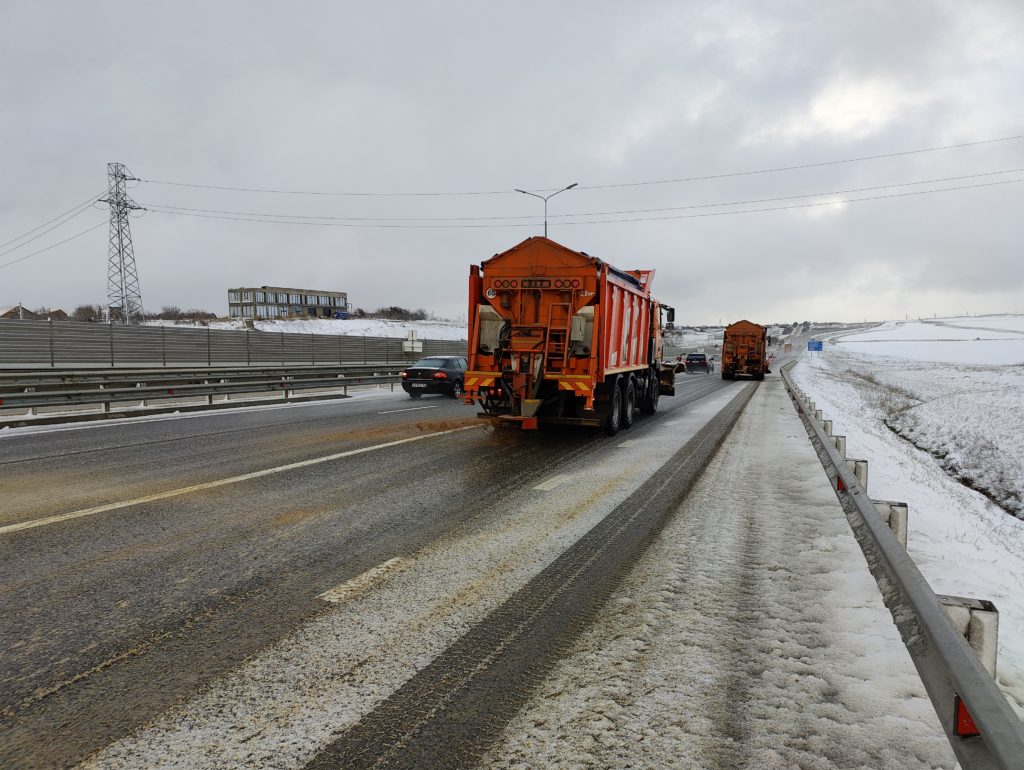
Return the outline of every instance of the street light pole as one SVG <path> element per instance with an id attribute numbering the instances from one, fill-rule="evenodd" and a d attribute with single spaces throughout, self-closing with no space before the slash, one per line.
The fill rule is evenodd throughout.
<path id="1" fill-rule="evenodd" d="M 548 200 L 558 194 L 565 191 L 576 187 L 579 183 L 573 183 L 547 196 L 540 195 L 520 189 L 515 188 L 515 191 L 521 193 L 534 197 L 541 198 L 544 202 L 544 236 L 546 239 L 548 234 L 547 225 Z"/>

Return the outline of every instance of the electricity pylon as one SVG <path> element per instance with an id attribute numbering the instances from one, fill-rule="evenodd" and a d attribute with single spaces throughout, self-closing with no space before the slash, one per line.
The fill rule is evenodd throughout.
<path id="1" fill-rule="evenodd" d="M 109 252 L 107 275 L 108 309 L 111 322 L 130 324 L 139 323 L 143 318 L 143 308 L 129 224 L 130 211 L 142 209 L 127 194 L 127 181 L 137 181 L 122 163 L 108 163 L 108 197 L 100 200 L 108 203 L 110 208 Z"/>

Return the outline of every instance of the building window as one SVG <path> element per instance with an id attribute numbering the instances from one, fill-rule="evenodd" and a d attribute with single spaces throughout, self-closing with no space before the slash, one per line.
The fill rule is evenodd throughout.
<path id="1" fill-rule="evenodd" d="M 235 303 L 239 302 L 239 291 L 229 291 L 229 302 Z"/>
<path id="2" fill-rule="evenodd" d="M 242 313 L 243 317 L 249 318 L 253 318 L 253 306 L 244 306 L 240 309 L 242 309 Z"/>
<path id="3" fill-rule="evenodd" d="M 253 291 L 242 291 L 242 302 L 252 302 L 253 298 Z"/>
<path id="4" fill-rule="evenodd" d="M 266 297 L 265 292 L 261 291 L 255 291 L 255 301 L 258 303 L 266 303 Z"/>
<path id="5" fill-rule="evenodd" d="M 308 307 L 307 310 L 307 315 L 311 317 L 316 317 L 317 313 L 316 311 L 316 307 Z"/>
<path id="6" fill-rule="evenodd" d="M 302 301 L 299 294 L 293 293 L 289 295 L 289 302 L 293 305 L 299 305 Z"/>
<path id="7" fill-rule="evenodd" d="M 229 313 L 230 317 L 235 318 L 240 317 L 241 313 L 240 312 L 240 307 L 233 305 L 229 309 Z"/>
<path id="8" fill-rule="evenodd" d="M 289 308 L 285 306 L 278 306 L 278 316 L 283 318 L 287 318 L 289 314 Z"/>
<path id="9" fill-rule="evenodd" d="M 265 301 L 270 304 L 274 304 L 277 303 L 277 299 L 276 292 L 266 292 L 266 297 Z"/>

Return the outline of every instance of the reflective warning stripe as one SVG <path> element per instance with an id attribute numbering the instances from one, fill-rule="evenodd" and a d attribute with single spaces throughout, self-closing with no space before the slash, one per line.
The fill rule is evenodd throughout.
<path id="1" fill-rule="evenodd" d="M 584 395 L 589 395 L 591 391 L 590 381 L 566 380 L 559 379 L 558 382 L 558 386 L 560 390 L 572 391 Z"/>
<path id="2" fill-rule="evenodd" d="M 480 375 L 469 376 L 469 373 L 464 373 L 464 389 L 467 391 L 474 391 L 494 384 L 496 376 L 478 376 Z"/>

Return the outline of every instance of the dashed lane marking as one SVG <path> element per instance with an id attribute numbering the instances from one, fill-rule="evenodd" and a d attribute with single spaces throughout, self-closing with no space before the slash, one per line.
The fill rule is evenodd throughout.
<path id="1" fill-rule="evenodd" d="M 639 443 L 639 439 L 629 439 L 625 441 L 618 444 L 618 447 L 622 448 L 626 448 L 631 447 Z"/>
<path id="2" fill-rule="evenodd" d="M 236 476 L 203 483 L 133 499 L 99 506 L 0 527 L 0 535 L 47 525 L 188 494 L 215 488 L 336 460 L 440 436 L 481 427 L 477 425 L 463 427 L 435 432 L 370 446 L 274 467 Z"/>
<path id="3" fill-rule="evenodd" d="M 378 415 L 381 415 L 397 413 L 426 409 L 438 408 L 436 405 L 432 405 L 428 406 L 423 406 L 406 408 L 397 410 L 393 410 L 377 412 Z"/>
<path id="4" fill-rule="evenodd" d="M 317 596 L 321 600 L 332 603 L 341 603 L 365 591 L 374 583 L 399 567 L 405 561 L 397 557 L 384 562 Z"/>
<path id="5" fill-rule="evenodd" d="M 563 475 L 557 475 L 540 484 L 533 487 L 533 489 L 543 491 L 550 491 L 570 480 L 573 476 L 561 474 Z"/>

